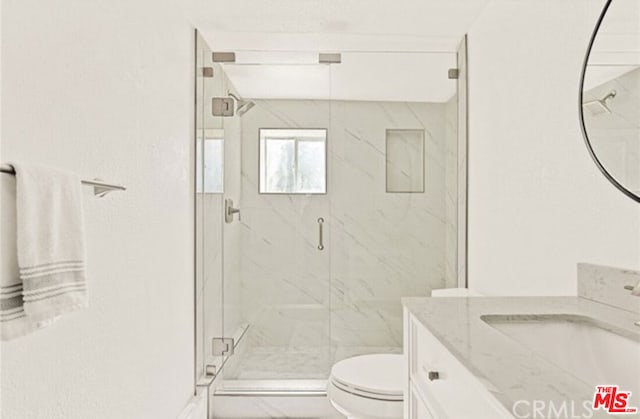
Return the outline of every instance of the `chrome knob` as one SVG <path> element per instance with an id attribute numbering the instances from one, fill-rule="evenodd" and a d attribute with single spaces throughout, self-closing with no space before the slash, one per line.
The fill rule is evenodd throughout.
<path id="1" fill-rule="evenodd" d="M 437 371 L 428 371 L 428 379 L 431 381 L 437 380 L 441 377 L 439 377 L 439 372 Z"/>

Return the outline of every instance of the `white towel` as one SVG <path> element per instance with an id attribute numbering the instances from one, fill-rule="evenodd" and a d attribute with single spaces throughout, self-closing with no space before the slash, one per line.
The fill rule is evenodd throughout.
<path id="1" fill-rule="evenodd" d="M 0 335 L 3 341 L 24 335 L 32 331 L 37 325 L 27 320 L 22 301 L 22 283 L 19 278 L 19 273 L 17 260 L 16 237 L 16 185 L 14 176 L 4 174 L 0 176 L 0 239 L 2 245 L 0 253 Z"/>
<path id="2" fill-rule="evenodd" d="M 19 278 L 7 281 L 3 279 L 0 290 L 0 318 L 3 328 L 1 337 L 9 339 L 47 325 L 56 320 L 58 316 L 87 306 L 87 297 L 85 267 L 84 222 L 80 179 L 75 174 L 55 169 L 17 163 L 12 165 L 16 171 L 17 257 L 19 269 Z"/>

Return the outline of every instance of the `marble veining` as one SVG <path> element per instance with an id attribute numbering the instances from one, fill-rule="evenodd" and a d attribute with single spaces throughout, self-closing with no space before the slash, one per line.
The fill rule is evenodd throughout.
<path id="1" fill-rule="evenodd" d="M 331 344 L 333 357 L 351 351 L 346 348 L 360 348 L 361 353 L 371 352 L 365 348 L 399 348 L 402 344 L 402 296 L 427 296 L 432 288 L 445 288 L 447 272 L 452 277 L 452 264 L 445 259 L 446 249 L 456 249 L 455 242 L 446 243 L 446 229 L 453 231 L 454 206 L 445 204 L 446 153 L 455 151 L 446 145 L 447 107 L 440 103 L 408 103 L 305 100 L 256 100 L 256 106 L 241 119 L 241 169 L 235 161 L 227 167 L 227 173 L 241 174 L 240 221 L 239 271 L 233 276 L 225 267 L 225 291 L 228 283 L 240 284 L 240 308 L 245 321 L 250 324 L 245 366 L 250 376 L 260 376 L 260 358 L 266 356 L 283 368 L 263 367 L 270 375 L 286 375 L 284 358 L 303 360 L 300 348 L 309 348 L 310 358 L 314 349 Z M 258 193 L 258 129 L 275 128 L 327 128 L 327 195 L 264 195 Z M 424 129 L 424 193 L 385 193 L 385 142 L 387 129 Z M 318 217 L 323 217 L 325 250 L 318 252 Z M 449 136 L 454 136 L 454 123 L 449 121 Z M 324 371 L 326 375 L 332 362 L 327 359 Z M 455 232 L 449 234 L 448 240 L 455 239 Z M 225 248 L 225 259 L 231 254 Z"/>
<path id="2" fill-rule="evenodd" d="M 459 190 L 459 174 L 458 162 L 462 151 L 458 149 L 458 98 L 456 94 L 446 105 L 445 110 L 446 123 L 445 134 L 445 275 L 446 287 L 458 287 L 458 214 L 462 191 Z"/>
<path id="3" fill-rule="evenodd" d="M 485 322 L 481 317 L 499 315 L 514 316 L 518 315 L 533 316 L 564 315 L 586 317 L 597 320 L 599 326 L 610 325 L 613 332 L 621 331 L 640 340 L 640 329 L 633 323 L 639 319 L 638 314 L 578 297 L 479 297 L 457 298 L 405 298 L 401 301 L 408 311 L 425 327 L 472 373 L 481 380 L 501 403 L 510 411 L 515 402 L 521 400 L 532 401 L 537 400 L 552 401 L 557 404 L 573 400 L 580 407 L 584 401 L 593 401 L 594 387 L 569 373 L 564 369 L 506 336 Z M 628 389 L 636 395 L 631 401 L 633 406 L 640 406 L 639 389 Z M 592 417 L 612 417 L 601 411 L 596 411 Z"/>
<path id="4" fill-rule="evenodd" d="M 584 263 L 578 264 L 578 296 L 628 310 L 640 313 L 640 298 L 631 295 L 631 291 L 624 289 L 625 286 L 634 286 L 640 282 L 640 272 L 632 270 L 611 267 Z"/>

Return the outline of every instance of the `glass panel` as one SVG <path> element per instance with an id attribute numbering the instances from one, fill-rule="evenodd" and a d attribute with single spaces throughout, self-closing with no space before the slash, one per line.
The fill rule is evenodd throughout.
<path id="1" fill-rule="evenodd" d="M 234 338 L 235 354 L 225 357 L 222 390 L 324 390 L 332 363 L 345 357 L 372 352 L 400 352 L 402 343 L 402 296 L 429 296 L 432 289 L 456 286 L 460 270 L 461 220 L 464 214 L 466 140 L 459 136 L 466 124 L 460 113 L 465 96 L 458 94 L 459 81 L 447 79 L 447 69 L 460 67 L 455 53 L 342 53 L 342 64 L 278 63 L 279 55 L 254 53 L 252 61 L 268 55 L 268 62 L 212 63 L 214 77 L 206 82 L 201 140 L 203 192 L 199 194 L 199 274 L 206 299 L 203 353 L 210 351 L 210 337 Z M 211 97 L 233 99 L 233 116 L 210 118 Z M 308 59 L 309 52 L 287 54 L 287 60 Z M 393 74 L 381 70 L 380 62 L 395 63 Z M 393 191 L 410 191 L 414 193 L 386 193 L 390 183 Z"/>
<path id="2" fill-rule="evenodd" d="M 195 210 L 195 239 L 196 243 L 195 282 L 196 295 L 195 318 L 195 378 L 196 383 L 204 374 L 204 315 L 203 286 L 204 282 L 203 261 L 203 203 L 201 190 L 202 180 L 202 164 L 201 159 L 204 134 L 203 118 L 204 112 L 204 79 L 202 71 L 206 45 L 200 36 L 196 34 L 195 80 L 196 84 L 195 113 L 195 160 L 196 173 Z"/>
<path id="3" fill-rule="evenodd" d="M 264 165 L 262 169 L 264 174 L 264 189 L 260 189 L 262 193 L 267 192 L 294 193 L 296 188 L 295 181 L 295 140 L 268 139 L 261 142 L 261 146 L 265 151 L 265 157 L 261 159 Z"/>
<path id="4" fill-rule="evenodd" d="M 376 53 L 350 52 L 342 54 L 342 64 L 332 65 L 331 138 L 328 166 L 331 170 L 328 187 L 332 211 L 328 224 L 332 236 L 330 252 L 332 362 L 367 353 L 402 353 L 402 297 L 429 297 L 431 290 L 455 285 L 457 249 L 457 181 L 458 165 L 456 80 L 447 79 L 447 69 L 457 67 L 456 53 Z M 394 71 L 372 74 L 372 62 L 393 63 Z"/>
<path id="5" fill-rule="evenodd" d="M 225 119 L 225 179 L 224 198 L 232 200 L 241 213 L 233 222 L 224 224 L 224 288 L 225 298 L 224 327 L 226 335 L 238 337 L 239 343 L 224 368 L 224 388 L 230 390 L 254 390 L 258 389 L 297 390 L 301 388 L 322 390 L 331 366 L 329 316 L 329 261 L 330 235 L 328 231 L 329 201 L 325 194 L 327 182 L 326 157 L 327 129 L 330 125 L 329 82 L 329 65 L 231 64 L 226 63 L 221 72 L 227 81 L 227 89 L 242 101 L 254 103 L 247 112 Z M 298 80 L 314 87 L 303 91 L 294 89 Z M 319 228 L 323 228 L 323 250 L 319 249 Z"/>
<path id="6" fill-rule="evenodd" d="M 324 141 L 298 141 L 297 160 L 298 164 L 297 171 L 297 184 L 299 192 L 308 193 L 326 193 L 326 166 L 325 149 L 326 145 Z"/>
<path id="7" fill-rule="evenodd" d="M 202 147 L 198 147 L 196 151 L 197 170 L 196 183 L 196 191 L 207 193 L 222 193 L 224 180 L 223 178 L 224 168 L 224 142 L 222 138 L 208 138 L 205 131 L 205 136 Z M 204 183 L 204 191 L 201 185 Z"/>
<path id="8" fill-rule="evenodd" d="M 196 382 L 206 382 L 205 372 L 207 364 L 219 367 L 223 364 L 223 358 L 212 353 L 212 338 L 224 336 L 223 319 L 222 233 L 221 220 L 223 215 L 222 196 L 224 129 L 222 118 L 211 116 L 211 97 L 219 95 L 224 86 L 214 76 L 213 69 L 215 65 L 211 60 L 211 50 L 198 33 L 196 39 L 196 96 L 195 169 L 196 175 L 195 190 L 196 224 L 195 228 L 196 250 L 196 276 L 195 280 L 196 294 L 195 320 L 196 324 Z"/>

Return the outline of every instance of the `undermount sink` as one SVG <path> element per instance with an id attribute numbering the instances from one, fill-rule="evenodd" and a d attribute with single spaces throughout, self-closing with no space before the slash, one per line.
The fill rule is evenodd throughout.
<path id="1" fill-rule="evenodd" d="M 490 326 L 547 360 L 555 364 L 589 385 L 619 385 L 621 389 L 640 395 L 640 333 L 633 333 L 586 316 L 570 315 L 484 315 L 480 318 Z"/>

